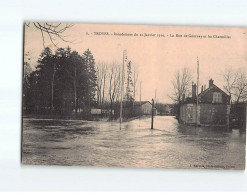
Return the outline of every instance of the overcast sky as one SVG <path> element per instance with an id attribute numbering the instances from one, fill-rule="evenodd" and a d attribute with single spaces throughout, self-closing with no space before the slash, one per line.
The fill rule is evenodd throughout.
<path id="1" fill-rule="evenodd" d="M 171 103 L 171 99 L 167 95 L 172 93 L 172 88 L 171 81 L 176 71 L 181 69 L 185 66 L 191 69 L 194 77 L 194 81 L 196 81 L 196 77 L 197 55 L 199 59 L 200 69 L 200 85 L 208 84 L 208 79 L 213 78 L 215 84 L 221 88 L 223 84 L 221 75 L 227 67 L 232 67 L 246 71 L 247 64 L 246 37 L 246 29 L 236 28 L 191 27 L 159 26 L 127 25 L 113 25 L 91 24 L 76 24 L 66 31 L 67 40 L 73 40 L 73 43 L 59 41 L 59 47 L 65 47 L 69 45 L 72 49 L 78 51 L 81 55 L 88 47 L 92 52 L 96 61 L 101 62 L 112 63 L 113 61 L 122 63 L 123 50 L 127 50 L 128 59 L 132 61 L 139 69 L 139 80 L 137 88 L 137 97 L 139 97 L 139 82 L 142 81 L 142 100 L 151 100 L 154 96 L 156 87 L 157 91 L 157 100 L 166 103 Z M 29 51 L 31 54 L 31 63 L 34 68 L 38 57 L 43 48 L 41 32 L 31 26 L 25 29 L 25 52 Z M 94 35 L 94 32 L 124 33 L 137 34 L 139 36 L 114 36 Z M 222 36 L 229 36 L 232 38 L 201 38 L 189 37 L 185 38 L 184 35 L 211 36 L 215 35 Z M 45 46 L 51 45 L 49 38 L 45 35 Z M 156 34 L 154 37 L 144 37 L 139 34 Z M 157 34 L 162 34 L 166 37 L 157 37 Z M 182 35 L 182 37 L 176 37 L 176 33 Z M 170 34 L 175 35 L 175 37 L 170 37 Z"/>

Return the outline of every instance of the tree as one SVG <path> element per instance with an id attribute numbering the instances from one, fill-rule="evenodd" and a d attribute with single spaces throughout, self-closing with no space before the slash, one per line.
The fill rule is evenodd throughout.
<path id="1" fill-rule="evenodd" d="M 223 75 L 222 75 L 224 79 L 225 83 L 225 85 L 223 85 L 223 88 L 230 97 L 230 100 L 232 100 L 234 94 L 234 90 L 236 85 L 238 75 L 233 69 L 229 68 L 230 69 L 227 69 Z"/>
<path id="2" fill-rule="evenodd" d="M 55 61 L 54 63 L 56 67 L 55 71 L 54 86 L 54 109 L 59 113 L 67 113 L 71 112 L 74 107 L 73 105 L 74 95 L 73 78 L 74 80 L 74 67 L 72 62 L 71 61 L 71 49 L 72 48 L 69 47 L 65 48 L 58 48 L 55 52 Z"/>
<path id="3" fill-rule="evenodd" d="M 24 61 L 23 76 L 24 80 L 26 81 L 27 79 L 30 75 L 32 71 L 32 69 L 30 65 L 30 52 L 26 52 L 24 55 Z"/>
<path id="4" fill-rule="evenodd" d="M 96 68 L 97 84 L 97 101 L 99 107 L 100 105 L 101 109 L 104 102 L 105 94 L 105 92 L 106 81 L 107 75 L 108 67 L 106 63 L 102 62 L 96 64 Z"/>
<path id="5" fill-rule="evenodd" d="M 188 96 L 190 93 L 190 85 L 192 78 L 192 76 L 190 70 L 187 68 L 185 67 L 181 70 L 183 71 L 178 71 L 174 74 L 174 78 L 172 81 L 173 91 L 172 95 L 169 96 L 174 102 L 180 104 L 182 100 L 183 96 L 183 95 Z"/>
<path id="6" fill-rule="evenodd" d="M 247 99 L 247 80 L 245 72 L 244 72 L 240 70 L 235 70 L 231 68 L 228 68 L 223 75 L 224 83 L 223 87 L 227 94 L 230 96 L 231 102 L 234 101 L 237 103 L 240 101 L 243 101 Z"/>
<path id="7" fill-rule="evenodd" d="M 126 91 L 126 95 L 125 93 L 126 100 L 132 102 L 134 100 L 133 95 L 133 87 L 132 72 L 132 63 L 130 60 L 127 64 L 127 76 Z"/>
<path id="8" fill-rule="evenodd" d="M 90 108 L 92 102 L 94 102 L 96 93 L 96 89 L 97 83 L 96 85 L 97 79 L 95 67 L 95 61 L 93 56 L 90 50 L 88 49 L 83 53 L 83 57 L 85 61 L 85 63 L 87 70 L 87 78 L 88 78 L 86 82 L 87 86 L 87 99 L 86 101 L 88 104 Z"/>
<path id="9" fill-rule="evenodd" d="M 42 98 L 41 100 L 40 98 L 40 106 L 44 109 L 50 107 L 53 111 L 53 90 L 54 78 L 55 70 L 54 57 L 50 48 L 48 47 L 46 47 L 41 54 L 39 59 L 38 60 L 37 72 L 39 76 L 38 84 L 39 86 L 42 90 L 40 91 Z M 45 91 L 47 93 L 41 93 Z"/>
<path id="10" fill-rule="evenodd" d="M 112 114 L 113 106 L 115 103 L 116 99 L 119 95 L 120 91 L 120 76 L 121 72 L 120 70 L 120 66 L 114 63 L 113 63 L 110 69 L 109 74 L 109 91 L 110 107 L 110 121 L 112 118 Z"/>
<path id="11" fill-rule="evenodd" d="M 70 62 L 73 68 L 73 81 L 74 99 L 74 109 L 77 114 L 78 110 L 78 103 L 79 99 L 78 94 L 79 89 L 78 85 L 79 77 L 82 76 L 83 76 L 83 74 L 85 67 L 83 58 L 77 53 L 79 52 L 73 51 L 70 56 Z"/>
<path id="12" fill-rule="evenodd" d="M 133 100 L 134 98 L 133 105 L 133 109 L 134 111 L 134 106 L 136 98 L 135 99 L 136 95 L 135 97 L 137 89 L 138 75 L 139 75 L 138 72 L 137 68 L 134 64 L 133 73 L 134 77 L 133 82 Z"/>
<path id="13" fill-rule="evenodd" d="M 238 101 L 243 101 L 247 99 L 247 79 L 245 73 L 241 72 L 238 73 L 238 74 L 236 83 L 234 89 L 234 94 L 236 98 L 236 103 L 240 102 Z"/>
<path id="14" fill-rule="evenodd" d="M 73 26 L 73 24 L 59 23 L 40 22 L 39 22 L 26 22 L 25 25 L 28 29 L 32 24 L 36 29 L 40 30 L 43 42 L 44 49 L 46 47 L 45 44 L 45 33 L 49 38 L 49 39 L 54 46 L 57 47 L 58 43 L 58 39 L 61 41 L 68 42 L 72 42 L 67 40 L 65 35 L 64 34 L 67 30 Z"/>
<path id="15" fill-rule="evenodd" d="M 29 79 L 27 78 L 29 78 L 32 71 L 32 69 L 29 62 L 30 60 L 30 56 L 29 58 L 30 53 L 28 52 L 27 51 L 24 55 L 24 60 L 23 75 L 23 106 L 26 110 L 27 104 L 27 97 L 25 95 L 27 94 L 28 90 L 28 89 L 30 86 Z"/>
<path id="16" fill-rule="evenodd" d="M 172 80 L 173 92 L 169 97 L 176 103 L 174 104 L 178 104 L 178 110 L 177 112 L 179 117 L 180 111 L 180 107 L 182 100 L 183 96 L 189 96 L 190 92 L 190 85 L 192 78 L 192 76 L 190 71 L 188 68 L 184 67 L 181 72 L 180 70 L 175 73 L 174 75 L 174 79 Z"/>
<path id="17" fill-rule="evenodd" d="M 35 71 L 31 72 L 27 79 L 29 84 L 26 91 L 25 89 L 23 94 L 27 97 L 28 107 L 31 113 L 37 111 L 44 114 L 48 111 L 54 111 L 57 113 L 66 114 L 71 113 L 74 109 L 76 113 L 82 107 L 89 104 L 92 100 L 88 97 L 94 97 L 95 85 L 93 82 L 95 81 L 94 62 L 93 56 L 87 52 L 87 56 L 81 56 L 75 51 L 71 51 L 70 47 L 64 48 L 58 48 L 55 52 L 55 54 L 52 53 L 51 49 L 47 47 L 42 52 L 37 62 L 38 64 Z"/>

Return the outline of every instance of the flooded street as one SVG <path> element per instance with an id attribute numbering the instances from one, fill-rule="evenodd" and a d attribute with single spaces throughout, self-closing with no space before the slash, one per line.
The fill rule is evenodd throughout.
<path id="1" fill-rule="evenodd" d="M 122 123 L 121 130 L 118 122 L 89 121 L 73 120 L 57 120 L 39 119 L 23 118 L 23 140 L 22 163 L 27 164 L 58 165 L 74 165 L 87 166 L 110 167 L 166 168 L 196 168 L 231 169 L 243 169 L 245 165 L 245 134 L 240 134 L 238 130 L 228 131 L 221 129 L 214 129 L 207 127 L 196 127 L 180 125 L 174 117 L 170 116 L 155 116 L 154 121 L 154 130 L 150 129 L 151 118 L 144 118 Z"/>

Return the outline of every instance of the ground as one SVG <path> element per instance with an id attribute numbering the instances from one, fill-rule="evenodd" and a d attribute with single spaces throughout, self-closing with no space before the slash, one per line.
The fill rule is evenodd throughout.
<path id="1" fill-rule="evenodd" d="M 148 116 L 122 123 L 121 128 L 119 122 L 93 121 L 69 120 L 60 120 L 25 118 L 23 120 L 23 139 L 22 162 L 26 164 L 57 165 L 74 165 L 87 166 L 110 167 L 156 168 L 202 168 L 225 169 L 244 169 L 245 163 L 245 134 L 241 134 L 238 130 L 228 131 L 225 129 L 215 129 L 211 128 L 186 126 L 178 123 L 174 116 L 155 116 L 154 121 L 154 129 L 150 130 L 151 120 Z"/>

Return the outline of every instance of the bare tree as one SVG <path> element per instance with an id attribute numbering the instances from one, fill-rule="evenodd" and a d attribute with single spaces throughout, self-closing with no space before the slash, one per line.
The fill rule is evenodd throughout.
<path id="1" fill-rule="evenodd" d="M 184 67 L 181 72 L 180 70 L 175 73 L 174 75 L 174 79 L 172 80 L 173 92 L 169 97 L 175 102 L 179 104 L 181 103 L 183 95 L 188 96 L 190 92 L 190 84 L 192 79 L 192 75 L 190 71 L 187 67 Z"/>
<path id="2" fill-rule="evenodd" d="M 120 70 L 120 66 L 115 63 L 113 63 L 110 69 L 109 74 L 109 91 L 110 107 L 110 119 L 112 119 L 112 115 L 113 105 L 115 104 L 117 96 L 119 96 L 120 90 L 120 76 L 121 72 Z"/>
<path id="3" fill-rule="evenodd" d="M 246 75 L 243 71 L 239 70 L 237 71 L 232 69 L 232 68 L 228 68 L 223 75 L 224 83 L 223 87 L 227 94 L 230 96 L 231 100 L 231 101 L 235 101 L 237 104 L 239 101 L 243 101 L 247 99 L 247 80 Z"/>
<path id="4" fill-rule="evenodd" d="M 54 46 L 57 47 L 58 43 L 58 40 L 66 42 L 72 42 L 67 40 L 67 36 L 65 35 L 64 34 L 66 30 L 73 26 L 73 24 L 59 23 L 40 22 L 39 22 L 26 22 L 25 25 L 26 27 L 30 27 L 32 24 L 36 29 L 40 30 L 43 42 L 44 49 L 45 47 L 45 33 L 49 38 L 49 39 Z"/>
<path id="5" fill-rule="evenodd" d="M 105 88 L 106 84 L 107 74 L 108 67 L 106 63 L 102 62 L 96 64 L 96 68 L 97 84 L 97 100 L 98 106 L 102 107 L 103 103 L 104 103 L 105 93 Z"/>
<path id="6" fill-rule="evenodd" d="M 236 103 L 238 103 L 240 101 L 245 101 L 247 98 L 247 80 L 246 76 L 244 72 L 240 72 L 238 73 L 237 74 L 237 78 L 236 83 L 234 89 L 234 95 L 236 98 Z"/>
<path id="7" fill-rule="evenodd" d="M 135 64 L 134 63 L 133 70 L 133 77 L 134 75 L 133 81 L 133 85 L 134 89 L 133 90 L 133 97 L 134 101 L 133 102 L 133 111 L 134 109 L 134 103 L 137 90 L 137 86 L 139 73 L 137 68 Z"/>
<path id="8" fill-rule="evenodd" d="M 232 68 L 228 68 L 230 69 L 227 69 L 223 75 L 222 75 L 225 82 L 225 85 L 223 85 L 223 88 L 227 93 L 230 97 L 230 100 L 232 100 L 234 93 L 234 92 L 236 85 L 238 78 L 237 80 L 238 75 Z"/>
<path id="9" fill-rule="evenodd" d="M 30 61 L 31 57 L 30 56 L 30 52 L 26 52 L 24 55 L 24 63 L 23 76 L 25 81 L 27 81 L 28 76 L 29 76 L 32 71 L 32 69 L 30 65 Z"/>

